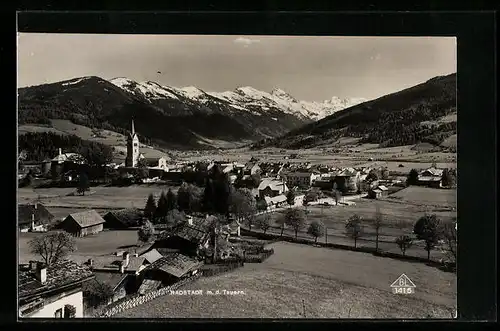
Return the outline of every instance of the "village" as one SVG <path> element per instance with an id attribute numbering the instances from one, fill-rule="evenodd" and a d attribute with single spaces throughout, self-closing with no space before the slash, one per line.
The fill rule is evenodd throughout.
<path id="1" fill-rule="evenodd" d="M 240 268 L 247 264 L 265 264 L 267 259 L 275 257 L 274 243 L 285 242 L 307 245 L 319 251 L 327 247 L 347 250 L 429 264 L 448 270 L 454 270 L 456 247 L 456 207 L 452 197 L 456 194 L 456 169 L 439 168 L 434 164 L 429 168 L 391 171 L 383 167 L 338 167 L 307 162 L 289 162 L 290 155 L 279 161 L 260 160 L 254 157 L 244 164 L 234 160 L 207 160 L 192 162 L 173 162 L 166 156 L 147 158 L 140 152 L 140 143 L 132 120 L 125 163 L 104 165 L 101 179 L 81 155 L 60 149 L 53 159 L 42 162 L 24 162 L 19 177 L 20 187 L 33 187 L 37 181 L 47 183 L 43 190 L 66 190 L 59 198 L 19 194 L 18 220 L 20 244 L 19 313 L 21 317 L 110 317 L 143 304 L 204 277 L 211 277 Z M 138 198 L 140 203 L 127 205 L 127 197 L 120 198 L 120 190 L 124 191 L 131 187 L 143 187 L 151 193 Z M 435 225 L 440 222 L 454 227 L 443 236 L 425 231 L 419 233 L 417 224 Z M 105 196 L 99 197 L 99 190 L 113 189 L 117 205 L 107 205 Z"/>

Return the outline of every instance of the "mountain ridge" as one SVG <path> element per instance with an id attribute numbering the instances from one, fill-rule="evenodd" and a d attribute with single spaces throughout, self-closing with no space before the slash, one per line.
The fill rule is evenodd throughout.
<path id="1" fill-rule="evenodd" d="M 152 81 L 138 83 L 125 77 L 118 77 L 109 81 L 96 76 L 85 76 L 57 82 L 18 89 L 19 124 L 50 124 L 50 119 L 66 119 L 78 124 L 94 128 L 100 128 L 126 134 L 130 128 L 130 118 L 134 118 L 142 140 L 169 148 L 184 149 L 198 148 L 204 149 L 217 147 L 207 145 L 206 141 L 214 141 L 223 140 L 236 143 L 254 141 L 279 135 L 312 121 L 309 117 L 300 115 L 285 101 L 253 88 L 237 88 L 238 93 L 232 91 L 220 92 L 206 92 L 196 87 L 188 87 L 180 88 L 164 86 Z"/>
<path id="2" fill-rule="evenodd" d="M 444 76 L 438 76 L 430 79 L 425 82 L 403 90 L 380 97 L 376 99 L 346 108 L 315 122 L 307 124 L 275 138 L 265 139 L 253 144 L 251 148 L 256 149 L 268 147 L 277 147 L 294 149 L 315 147 L 327 144 L 333 144 L 342 137 L 352 137 L 359 138 L 359 143 L 374 143 L 384 147 L 415 144 L 419 142 L 427 142 L 437 145 L 456 133 L 456 120 L 440 122 L 440 119 L 456 113 L 456 73 Z M 435 124 L 428 125 L 424 122 L 430 122 Z"/>

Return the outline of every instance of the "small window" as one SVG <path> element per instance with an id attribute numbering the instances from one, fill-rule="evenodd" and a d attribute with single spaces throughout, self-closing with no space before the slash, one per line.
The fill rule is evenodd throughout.
<path id="1" fill-rule="evenodd" d="M 132 144 L 135 146 L 133 147 L 137 147 L 138 144 L 136 143 Z"/>
<path id="2" fill-rule="evenodd" d="M 55 313 L 55 318 L 62 318 L 63 316 L 63 309 L 61 308 L 59 309 L 57 309 Z"/>

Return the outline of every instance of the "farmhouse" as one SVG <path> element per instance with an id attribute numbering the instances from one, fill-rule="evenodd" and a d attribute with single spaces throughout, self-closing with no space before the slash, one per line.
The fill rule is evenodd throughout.
<path id="1" fill-rule="evenodd" d="M 146 266 L 146 261 L 144 257 L 136 254 L 132 254 L 132 255 L 128 252 L 120 252 L 116 255 L 98 256 L 88 260 L 87 264 L 93 271 L 108 272 L 113 272 L 117 273 L 126 274 L 138 275 Z"/>
<path id="2" fill-rule="evenodd" d="M 84 284 L 84 292 L 86 288 L 88 288 L 102 284 L 109 286 L 113 293 L 112 297 L 108 300 L 107 304 L 110 304 L 125 297 L 129 292 L 127 291 L 130 283 L 130 276 L 126 274 L 106 272 L 98 272 L 94 271 L 93 273 L 95 277 L 93 280 Z"/>
<path id="3" fill-rule="evenodd" d="M 271 179 L 263 179 L 258 188 L 260 198 L 263 198 L 267 196 L 270 197 L 274 197 L 285 193 L 289 190 L 288 189 L 287 185 L 282 181 Z"/>
<path id="4" fill-rule="evenodd" d="M 80 237 L 101 232 L 103 229 L 103 225 L 106 221 L 94 210 L 89 210 L 83 212 L 73 213 L 66 217 L 60 225 L 60 228 L 73 235 L 73 236 Z"/>
<path id="5" fill-rule="evenodd" d="M 418 177 L 418 185 L 431 187 L 438 188 L 442 187 L 442 178 L 443 170 L 434 168 L 430 168 L 425 170 L 420 173 Z"/>
<path id="6" fill-rule="evenodd" d="M 60 147 L 59 149 L 59 154 L 55 157 L 52 160 L 52 164 L 62 164 L 66 162 L 78 164 L 84 164 L 87 162 L 85 158 L 81 155 L 76 153 L 62 153 L 62 149 Z"/>
<path id="7" fill-rule="evenodd" d="M 199 250 L 208 247 L 210 236 L 210 228 L 208 219 L 197 219 L 192 221 L 192 223 L 185 223 L 176 228 L 172 233 L 165 232 L 161 234 L 151 247 L 151 249 L 157 249 L 162 255 L 165 252 L 180 252 L 187 255 L 194 256 L 198 254 Z"/>
<path id="8" fill-rule="evenodd" d="M 378 186 L 369 190 L 368 193 L 369 198 L 373 199 L 377 199 L 387 195 L 388 193 L 388 188 L 384 186 L 380 185 L 381 186 Z"/>
<path id="9" fill-rule="evenodd" d="M 47 226 L 54 220 L 54 216 L 48 211 L 44 205 L 37 203 L 33 204 L 22 204 L 18 205 L 18 225 L 21 232 L 36 231 L 42 231 L 46 230 Z"/>
<path id="10" fill-rule="evenodd" d="M 257 163 L 256 161 L 246 163 L 244 169 L 244 174 L 252 175 L 261 173 L 261 169 Z"/>
<path id="11" fill-rule="evenodd" d="M 132 227 L 137 227 L 142 224 L 143 214 L 139 209 L 133 208 L 128 209 L 123 209 L 119 210 L 111 211 L 105 214 L 103 218 L 105 221 L 104 228 L 119 229 L 124 229 Z"/>
<path id="12" fill-rule="evenodd" d="M 167 159 L 164 157 L 145 157 L 141 154 L 139 159 L 143 161 L 149 169 L 157 169 L 165 171 L 168 171 L 167 163 Z"/>
<path id="13" fill-rule="evenodd" d="M 19 312 L 20 317 L 37 318 L 70 318 L 74 317 L 79 318 L 83 317 L 83 300 L 82 283 L 92 279 L 94 276 L 90 270 L 71 261 L 61 261 L 47 266 L 35 261 L 31 261 L 29 265 L 19 265 L 19 272 L 18 288 Z"/>
<path id="14" fill-rule="evenodd" d="M 148 291 L 153 290 L 161 286 L 167 286 L 177 282 L 186 277 L 196 274 L 203 264 L 204 263 L 195 259 L 177 252 L 169 253 L 157 260 L 146 268 L 144 275 L 144 279 L 139 289 L 139 293 L 142 294 Z"/>

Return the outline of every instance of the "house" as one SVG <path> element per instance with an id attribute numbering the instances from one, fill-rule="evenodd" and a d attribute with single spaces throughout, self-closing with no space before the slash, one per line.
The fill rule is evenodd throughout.
<path id="1" fill-rule="evenodd" d="M 222 232 L 226 237 L 226 239 L 229 239 L 230 236 L 234 236 L 239 237 L 240 235 L 240 233 L 241 225 L 239 221 L 235 219 L 232 219 L 230 223 L 223 226 L 222 228 Z"/>
<path id="2" fill-rule="evenodd" d="M 84 283 L 83 287 L 84 293 L 88 290 L 90 291 L 94 286 L 104 285 L 108 286 L 112 290 L 113 294 L 106 304 L 110 304 L 114 302 L 123 298 L 133 290 L 128 291 L 128 286 L 131 282 L 130 281 L 130 275 L 126 274 L 108 272 L 104 272 L 94 271 L 93 273 L 95 277 L 94 279 L 88 282 Z"/>
<path id="3" fill-rule="evenodd" d="M 178 252 L 172 252 L 163 256 L 147 267 L 144 273 L 144 279 L 138 290 L 139 294 L 143 294 L 162 286 L 167 286 L 175 283 L 182 279 L 193 275 L 197 273 L 203 264 L 203 262 Z"/>
<path id="4" fill-rule="evenodd" d="M 138 256 L 138 254 L 131 254 L 125 251 L 126 252 L 118 252 L 117 254 L 113 255 L 96 256 L 88 260 L 86 264 L 88 265 L 93 272 L 111 272 L 123 274 L 137 275 L 146 267 L 147 263 L 145 257 L 141 256 Z"/>
<path id="5" fill-rule="evenodd" d="M 152 249 L 152 250 L 146 252 L 141 255 L 141 257 L 144 257 L 146 263 L 147 263 L 151 264 L 155 262 L 159 259 L 163 257 L 156 249 Z"/>
<path id="6" fill-rule="evenodd" d="M 264 199 L 269 209 L 270 208 L 278 208 L 283 206 L 287 204 L 287 199 L 285 195 L 278 195 L 280 196 L 271 197 L 265 196 Z"/>
<path id="7" fill-rule="evenodd" d="M 373 188 L 368 191 L 368 194 L 369 198 L 373 199 L 377 199 L 387 195 L 388 193 L 388 189 L 386 186 L 380 185 L 378 186 Z"/>
<path id="8" fill-rule="evenodd" d="M 144 162 L 148 168 L 153 169 L 159 169 L 164 171 L 168 171 L 167 160 L 165 157 L 144 157 L 139 159 L 145 160 L 144 161 Z"/>
<path id="9" fill-rule="evenodd" d="M 300 171 L 292 171 L 288 172 L 283 176 L 286 178 L 286 182 L 288 186 L 293 187 L 297 186 L 302 187 L 310 187 L 318 175 L 311 171 L 302 171 L 298 170 Z"/>
<path id="10" fill-rule="evenodd" d="M 425 170 L 420 173 L 418 177 L 418 185 L 422 186 L 426 186 L 436 188 L 441 188 L 442 186 L 442 178 L 443 170 L 441 169 L 437 169 L 432 167 L 430 168 Z"/>
<path id="11" fill-rule="evenodd" d="M 267 196 L 269 197 L 273 197 L 286 193 L 288 190 L 288 188 L 284 181 L 281 181 L 273 179 L 265 179 L 258 185 L 258 190 L 260 198 L 263 198 Z"/>
<path id="12" fill-rule="evenodd" d="M 120 229 L 124 229 L 132 227 L 137 227 L 142 224 L 143 216 L 143 212 L 136 208 L 132 208 L 128 209 L 124 209 L 111 211 L 105 214 L 103 217 L 104 221 L 105 219 L 104 228 Z"/>
<path id="13" fill-rule="evenodd" d="M 81 155 L 76 153 L 62 153 L 62 149 L 60 147 L 59 149 L 59 154 L 50 161 L 54 164 L 62 164 L 66 162 L 68 162 L 78 164 L 84 164 L 87 162 L 85 158 Z"/>
<path id="14" fill-rule="evenodd" d="M 47 266 L 35 261 L 30 261 L 29 265 L 20 265 L 18 277 L 18 290 L 19 312 L 20 317 L 31 318 L 83 318 L 83 297 L 82 284 L 87 281 L 91 280 L 94 276 L 90 270 L 85 266 L 81 266 L 71 261 L 64 260 Z"/>
<path id="15" fill-rule="evenodd" d="M 259 174 L 261 173 L 261 169 L 257 163 L 257 161 L 251 161 L 247 163 L 246 162 L 244 170 L 244 174 L 254 175 L 255 174 Z"/>
<path id="16" fill-rule="evenodd" d="M 55 217 L 47 210 L 45 206 L 39 203 L 32 204 L 22 204 L 18 205 L 18 226 L 21 232 L 36 231 L 42 231 L 46 230 L 47 226 L 51 224 Z"/>
<path id="17" fill-rule="evenodd" d="M 76 237 L 82 237 L 87 235 L 99 233 L 103 230 L 103 226 L 106 221 L 94 210 L 87 210 L 89 211 L 80 212 L 71 214 L 66 217 L 59 226 L 62 229 Z"/>
<path id="18" fill-rule="evenodd" d="M 344 193 L 355 193 L 358 189 L 358 185 L 361 181 L 360 180 L 361 175 L 360 172 L 352 168 L 346 168 L 336 174 L 334 181 L 335 186 L 336 185 L 337 189 Z"/>
<path id="19" fill-rule="evenodd" d="M 210 236 L 210 226 L 208 218 L 198 218 L 180 225 L 171 232 L 166 231 L 160 234 L 150 249 L 156 249 L 163 255 L 167 252 L 179 252 L 191 256 L 196 256 L 201 249 L 208 247 Z"/>

